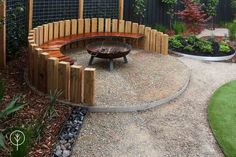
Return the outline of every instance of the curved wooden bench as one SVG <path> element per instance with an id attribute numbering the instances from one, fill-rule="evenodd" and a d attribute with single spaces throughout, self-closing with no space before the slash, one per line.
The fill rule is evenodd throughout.
<path id="1" fill-rule="evenodd" d="M 75 19 L 55 22 L 39 26 L 30 31 L 28 36 L 29 48 L 29 80 L 34 87 L 45 93 L 49 93 L 57 89 L 64 91 L 60 99 L 65 99 L 75 103 L 79 103 L 84 102 L 90 104 L 95 104 L 95 69 L 91 68 L 84 68 L 78 65 L 71 65 L 75 62 L 71 58 L 61 53 L 64 46 L 76 41 L 99 38 L 125 38 L 137 40 L 143 38 L 143 39 L 138 42 L 138 47 L 143 49 L 146 51 L 151 51 L 155 53 L 160 53 L 164 55 L 168 55 L 168 35 L 162 33 L 148 27 L 127 21 L 115 19 L 93 18 L 91 19 Z"/>
<path id="2" fill-rule="evenodd" d="M 48 53 L 50 57 L 55 57 L 59 58 L 59 61 L 63 61 L 70 62 L 71 66 L 74 62 L 72 58 L 71 60 L 69 57 L 63 55 L 61 52 L 62 47 L 76 41 L 86 40 L 90 39 L 103 38 L 126 38 L 136 40 L 142 39 L 145 36 L 142 34 L 138 34 L 124 33 L 102 32 L 98 32 L 96 33 L 88 33 L 76 35 L 73 35 L 68 37 L 64 37 L 49 41 L 49 42 L 42 44 L 44 45 L 39 46 L 43 51 Z"/>

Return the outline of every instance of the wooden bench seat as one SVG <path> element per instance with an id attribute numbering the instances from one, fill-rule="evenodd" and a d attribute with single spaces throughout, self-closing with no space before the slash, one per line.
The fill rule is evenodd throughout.
<path id="1" fill-rule="evenodd" d="M 86 33 L 77 35 L 73 35 L 56 39 L 50 41 L 43 44 L 44 45 L 39 46 L 43 51 L 49 53 L 50 58 L 51 57 L 55 57 L 59 58 L 59 61 L 66 61 L 71 63 L 69 64 L 74 64 L 74 61 L 67 56 L 63 55 L 61 52 L 61 48 L 66 45 L 76 41 L 86 40 L 90 39 L 105 38 L 124 38 L 133 39 L 138 41 L 140 39 L 144 37 L 144 35 L 142 34 L 121 33 L 103 32 L 99 32 L 97 33 Z"/>

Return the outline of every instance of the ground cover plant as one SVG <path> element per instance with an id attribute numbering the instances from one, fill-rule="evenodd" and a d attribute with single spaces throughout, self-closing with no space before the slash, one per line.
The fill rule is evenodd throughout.
<path id="1" fill-rule="evenodd" d="M 200 39 L 195 36 L 183 37 L 178 35 L 170 38 L 169 43 L 170 49 L 174 51 L 180 52 L 186 54 L 196 55 L 203 56 L 225 56 L 233 54 L 235 52 L 233 48 L 230 47 L 227 43 L 223 41 L 217 42 L 213 39 L 212 38 L 208 39 Z"/>
<path id="2" fill-rule="evenodd" d="M 0 148 L 0 156 L 4 156 L 11 155 L 12 157 L 17 156 L 17 157 L 22 156 L 26 154 L 31 157 L 44 156 L 49 156 L 52 152 L 54 144 L 57 140 L 58 133 L 59 133 L 65 121 L 70 114 L 71 110 L 71 106 L 64 106 L 58 103 L 55 103 L 54 99 L 48 100 L 46 97 L 38 95 L 31 90 L 26 83 L 24 79 L 24 68 L 26 64 L 25 60 L 27 56 L 23 55 L 22 56 L 9 62 L 7 68 L 3 70 L 0 70 L 0 77 L 4 83 L 4 94 L 0 92 L 3 97 L 0 103 L 0 111 L 6 115 L 5 109 L 12 100 L 17 95 L 21 95 L 21 99 L 17 99 L 20 103 L 24 104 L 24 108 L 20 108 L 17 112 L 13 112 L 4 118 L 0 118 L 1 128 L 6 128 L 0 137 L 0 141 L 5 141 L 1 143 L 6 144 L 6 148 Z M 9 134 L 16 129 L 21 130 L 29 137 L 21 148 L 21 152 L 15 152 L 15 147 L 12 146 L 9 141 Z M 25 54 L 23 51 L 21 54 Z"/>
<path id="3" fill-rule="evenodd" d="M 209 104 L 208 113 L 208 117 L 210 125 L 215 136 L 226 157 L 235 157 L 236 155 L 236 131 L 235 133 L 236 127 L 235 123 L 236 115 L 236 91 L 236 81 L 231 82 L 224 85 L 215 92 L 210 100 Z"/>

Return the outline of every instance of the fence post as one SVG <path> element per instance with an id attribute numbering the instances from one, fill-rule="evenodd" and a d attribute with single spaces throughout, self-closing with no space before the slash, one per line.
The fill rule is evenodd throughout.
<path id="1" fill-rule="evenodd" d="M 5 25 L 6 18 L 5 20 L 6 16 L 6 3 L 7 2 L 4 1 L 0 2 L 0 68 L 2 68 L 6 67 L 6 23 Z"/>
<path id="2" fill-rule="evenodd" d="M 28 0 L 28 30 L 30 31 L 33 27 L 33 0 Z"/>
<path id="3" fill-rule="evenodd" d="M 124 19 L 124 0 L 119 0 L 119 19 L 122 20 Z"/>
<path id="4" fill-rule="evenodd" d="M 94 68 L 85 68 L 84 73 L 84 103 L 88 104 L 89 105 L 94 105 L 95 103 L 95 72 L 96 72 Z"/>
<path id="5" fill-rule="evenodd" d="M 83 67 L 78 65 L 73 65 L 71 66 L 70 83 L 70 95 L 71 93 L 70 98 L 71 98 L 70 101 L 74 103 L 80 103 L 82 102 L 83 88 Z"/>
<path id="6" fill-rule="evenodd" d="M 79 0 L 79 18 L 82 19 L 83 19 L 84 5 L 84 0 Z"/>

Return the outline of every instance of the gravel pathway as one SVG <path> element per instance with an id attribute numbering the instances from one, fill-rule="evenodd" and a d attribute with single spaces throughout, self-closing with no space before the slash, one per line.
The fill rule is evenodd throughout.
<path id="1" fill-rule="evenodd" d="M 73 151 L 73 157 L 157 157 L 193 157 L 197 156 L 202 157 L 222 157 L 223 155 L 216 142 L 212 134 L 207 121 L 207 103 L 210 97 L 217 88 L 223 84 L 233 79 L 236 79 L 236 64 L 226 63 L 221 63 L 205 62 L 183 58 L 178 58 L 188 66 L 192 71 L 192 77 L 188 88 L 184 94 L 174 101 L 170 103 L 144 112 L 126 113 L 89 113 L 86 119 Z"/>

